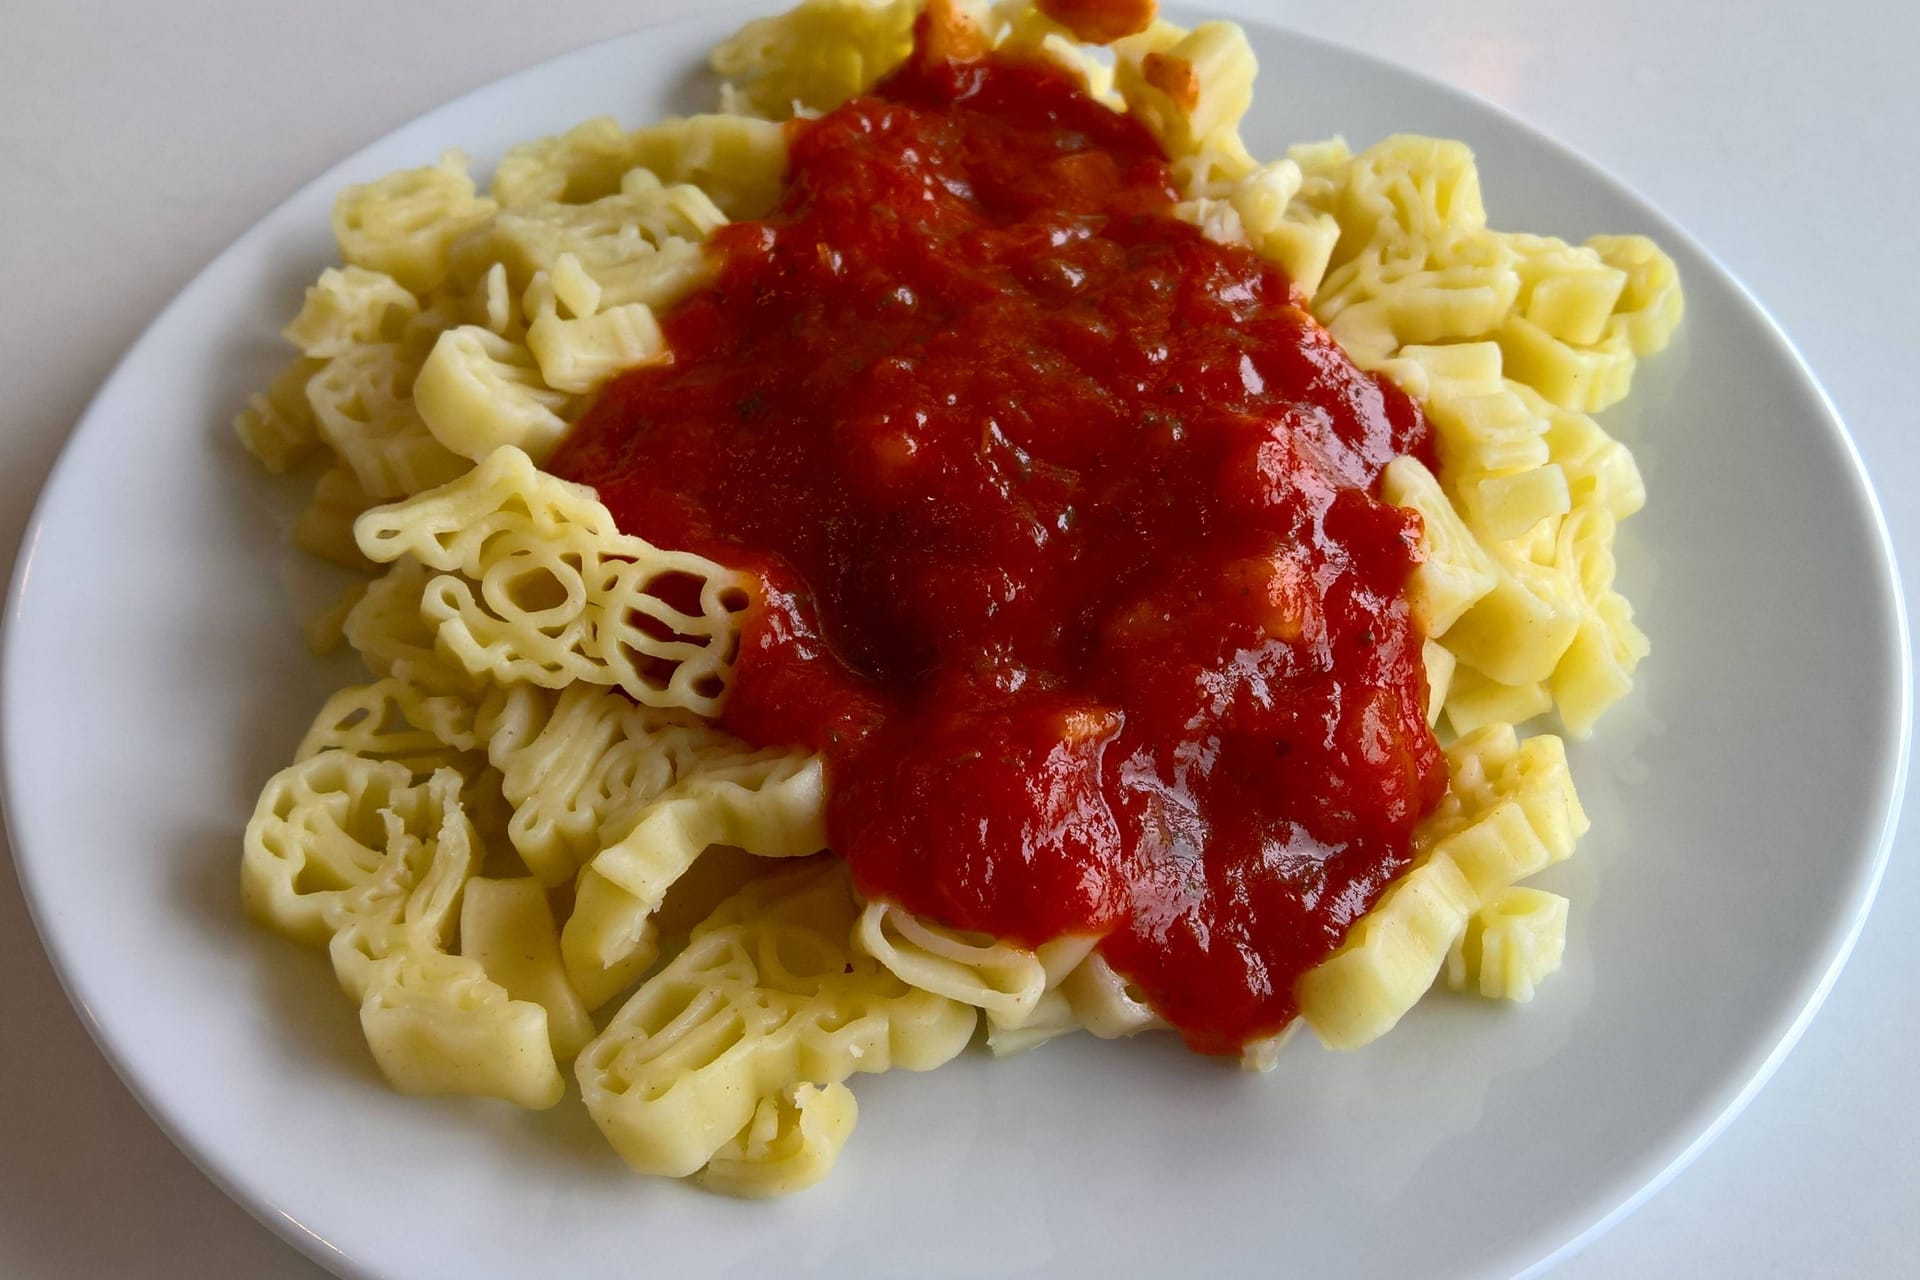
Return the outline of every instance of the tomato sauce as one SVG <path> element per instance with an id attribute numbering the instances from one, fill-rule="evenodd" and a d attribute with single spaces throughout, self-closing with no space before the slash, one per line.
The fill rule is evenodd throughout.
<path id="1" fill-rule="evenodd" d="M 1400 453 L 1432 457 L 1428 426 L 1410 399 L 1352 366 L 1275 269 L 1246 248 L 1214 244 L 1171 214 L 1176 195 L 1163 155 L 1140 125 L 1094 101 L 1062 70 L 993 56 L 957 63 L 922 54 L 869 95 L 794 129 L 783 199 L 768 219 L 721 230 L 717 281 L 664 318 L 673 362 L 629 372 L 607 387 L 549 467 L 595 486 L 624 531 L 749 570 L 757 579 L 722 723 L 751 742 L 816 748 L 829 759 L 829 835 L 861 887 L 947 924 L 1035 944 L 1068 933 L 1102 933 L 1102 953 L 1197 1050 L 1225 1053 L 1292 1020 L 1294 979 L 1329 954 L 1410 859 L 1411 830 L 1446 790 L 1445 765 L 1424 719 L 1424 668 L 1403 589 L 1419 555 L 1419 519 L 1374 497 L 1381 468 Z"/>

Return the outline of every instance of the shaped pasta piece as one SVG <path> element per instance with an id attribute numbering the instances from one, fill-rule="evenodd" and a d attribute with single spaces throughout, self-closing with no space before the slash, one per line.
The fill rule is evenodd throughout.
<path id="1" fill-rule="evenodd" d="M 1500 723 L 1464 736 L 1446 748 L 1452 790 L 1416 833 L 1417 862 L 1350 931 L 1338 951 L 1296 982 L 1295 993 L 1304 1019 L 1330 1049 L 1356 1048 L 1389 1030 L 1432 984 L 1473 914 L 1505 892 L 1513 882 L 1569 855 L 1589 824 L 1574 791 L 1561 740 L 1544 734 L 1519 742 L 1510 724 Z"/>
<path id="2" fill-rule="evenodd" d="M 559 392 L 588 392 L 614 374 L 634 366 L 667 358 L 663 336 L 650 308 L 637 302 L 599 310 L 601 290 L 571 255 L 561 255 L 550 282 L 545 273 L 536 276 L 528 291 L 530 319 L 525 340 L 545 383 Z M 558 308 L 563 301 L 573 314 L 563 318 Z"/>
<path id="3" fill-rule="evenodd" d="M 416 833 L 429 825 L 429 792 L 413 783 L 413 774 L 402 764 L 358 757 L 344 751 L 324 751 L 279 771 L 264 787 L 246 831 L 241 871 L 242 902 L 250 914 L 295 941 L 317 946 L 326 943 L 345 916 L 347 898 L 376 874 L 386 859 L 390 834 L 386 815 L 395 814 Z"/>
<path id="4" fill-rule="evenodd" d="M 788 753 L 764 752 L 702 765 L 638 812 L 630 832 L 595 856 L 578 878 L 575 907 L 562 933 L 562 948 L 570 979 L 591 1009 L 618 992 L 651 963 L 658 949 L 651 920 L 671 888 L 709 847 L 724 844 L 762 857 L 799 857 L 824 849 L 824 769 L 819 757 Z"/>
<path id="5" fill-rule="evenodd" d="M 1340 949 L 1297 981 L 1295 990 L 1302 1016 L 1327 1048 L 1355 1049 L 1389 1030 L 1433 983 L 1453 941 L 1478 905 L 1473 889 L 1450 860 L 1440 856 L 1420 864 L 1394 884 L 1372 909 L 1355 924 Z"/>
<path id="6" fill-rule="evenodd" d="M 972 1035 L 978 1013 L 966 1005 L 908 986 L 847 944 L 856 909 L 844 865 L 830 858 L 752 883 L 695 930 L 686 948 L 637 991 L 577 1060 L 576 1070 L 587 1109 L 626 1162 L 638 1172 L 684 1177 L 699 1170 L 751 1122 L 761 1099 L 803 1083 L 835 1084 L 857 1071 L 928 1070 L 957 1055 Z"/>
<path id="7" fill-rule="evenodd" d="M 513 446 L 539 461 L 549 454 L 568 425 L 561 415 L 572 397 L 546 386 L 529 348 L 479 326 L 465 325 L 441 333 L 413 384 L 412 393 L 419 417 L 434 440 L 448 452 L 479 462 L 501 446 Z"/>
<path id="8" fill-rule="evenodd" d="M 513 999 L 471 958 L 435 953 L 401 953 L 374 965 L 361 1009 L 361 1026 L 378 1065 L 391 1085 L 401 1093 L 429 1095 L 450 1094 L 501 1098 L 532 1110 L 549 1108 L 563 1097 L 566 1087 L 550 1047 L 546 1012 L 539 1004 Z"/>
<path id="9" fill-rule="evenodd" d="M 1031 1016 L 1049 982 L 1041 961 L 1034 951 L 983 935 L 954 931 L 923 920 L 895 904 L 876 899 L 865 906 L 854 929 L 854 947 L 877 961 L 908 985 L 934 992 L 988 1012 L 996 1027 L 1016 1030 Z"/>
<path id="10" fill-rule="evenodd" d="M 374 182 L 347 187 L 334 202 L 333 231 L 345 263 L 390 275 L 411 293 L 424 296 L 446 279 L 448 250 L 454 239 L 494 215 L 494 201 L 477 196 L 462 154 L 450 150 L 435 165 L 393 173 Z"/>
<path id="11" fill-rule="evenodd" d="M 1476 991 L 1487 998 L 1510 1000 L 1523 1003 L 1531 1001 L 1538 983 L 1559 969 L 1564 954 L 1569 902 L 1563 896 L 1525 887 L 1512 887 L 1501 892 L 1476 912 L 1449 954 L 1447 965 L 1448 985 L 1455 990 Z"/>
<path id="12" fill-rule="evenodd" d="M 477 959 L 488 978 L 503 988 L 512 999 L 532 1002 L 547 1010 L 547 1028 L 556 1057 L 572 1058 L 595 1033 L 588 1012 L 567 981 L 560 953 L 557 928 L 545 887 L 535 878 L 493 879 L 476 877 L 466 884 L 459 922 L 461 955 Z"/>
<path id="13" fill-rule="evenodd" d="M 1125 104 L 1113 90 L 1114 70 L 1090 54 L 1078 37 L 1066 26 L 1049 16 L 1030 0 L 1007 0 L 993 7 L 994 47 L 1002 53 L 1048 61 L 1077 75 L 1089 95 L 1118 110 Z M 1105 11 L 1095 8 L 1095 16 L 1104 16 Z M 1133 33 L 1121 30 L 1115 36 Z"/>
<path id="14" fill-rule="evenodd" d="M 1304 180 L 1300 166 L 1290 158 L 1260 166 L 1230 187 L 1225 196 L 1237 213 L 1248 243 L 1264 258 L 1280 266 L 1303 298 L 1313 298 L 1324 278 L 1340 233 L 1339 223 L 1330 213 L 1310 209 L 1294 202 Z"/>
<path id="15" fill-rule="evenodd" d="M 1488 724 L 1505 722 L 1517 725 L 1552 709 L 1554 701 L 1545 684 L 1536 682 L 1515 686 L 1497 683 L 1469 668 L 1458 668 L 1446 697 L 1445 708 L 1450 726 L 1457 733 L 1469 733 Z"/>
<path id="16" fill-rule="evenodd" d="M 1443 637 L 1464 613 L 1493 590 L 1499 578 L 1494 563 L 1462 521 L 1431 472 L 1419 460 L 1409 456 L 1396 459 L 1382 473 L 1381 494 L 1390 503 L 1418 511 L 1422 518 L 1424 556 L 1409 578 L 1407 592 L 1414 615 L 1426 636 Z"/>
<path id="17" fill-rule="evenodd" d="M 360 514 L 378 502 L 368 495 L 351 469 L 337 464 L 321 474 L 309 503 L 293 526 L 291 541 L 299 548 L 343 567 L 367 572 L 376 568 L 360 551 L 354 539 L 353 526 Z"/>
<path id="18" fill-rule="evenodd" d="M 435 577 L 427 568 L 411 558 L 402 558 L 371 582 L 345 619 L 344 634 L 375 676 L 394 677 L 434 694 L 475 694 L 481 683 L 457 661 L 438 650 L 436 628 L 425 619 L 421 607 L 424 590 Z"/>
<path id="19" fill-rule="evenodd" d="M 295 753 L 296 762 L 329 750 L 342 750 L 358 756 L 401 763 L 418 779 L 443 768 L 458 767 L 461 755 L 475 747 L 472 704 L 463 697 L 436 694 L 401 679 L 385 678 L 370 684 L 346 687 L 329 696 Z"/>
<path id="20" fill-rule="evenodd" d="M 522 143 L 509 149 L 494 169 L 489 192 L 502 208 L 509 209 L 540 203 L 586 203 L 618 192 L 622 176 L 637 163 L 630 137 L 611 116 L 600 116 L 585 121 L 562 134 Z"/>
<path id="21" fill-rule="evenodd" d="M 1445 633 L 1444 642 L 1461 662 L 1501 684 L 1518 686 L 1549 679 L 1578 634 L 1584 610 L 1577 588 L 1560 573 L 1519 556 L 1495 550 L 1495 587 L 1469 608 Z"/>
<path id="22" fill-rule="evenodd" d="M 734 220 L 759 219 L 772 210 L 780 195 L 787 159 L 786 131 L 775 122 L 730 114 L 705 114 L 666 120 L 631 133 L 629 142 L 635 162 L 667 184 L 692 184 L 704 192 L 727 218 Z"/>
<path id="23" fill-rule="evenodd" d="M 697 555 L 659 550 L 643 540 L 621 534 L 590 490 L 544 474 L 518 449 L 502 448 L 464 477 L 409 501 L 370 511 L 355 526 L 362 551 L 378 562 L 409 555 L 442 573 L 427 584 L 421 607 L 443 647 L 474 674 L 559 688 L 574 681 L 617 686 L 641 703 L 713 716 L 719 711 L 736 641 L 733 614 L 747 603 L 744 577 Z"/>
<path id="24" fill-rule="evenodd" d="M 416 410 L 412 396 L 416 370 L 396 343 L 357 344 L 327 362 L 307 383 L 306 392 L 321 436 L 353 472 L 364 492 L 376 498 L 395 498 L 431 488 L 457 476 L 469 464 L 434 438 Z"/>
<path id="25" fill-rule="evenodd" d="M 624 175 L 619 193 L 581 204 L 543 203 L 507 210 L 460 242 L 452 252 L 458 278 L 471 285 L 498 263 L 505 266 L 510 288 L 523 294 L 539 272 L 553 273 L 562 255 L 571 254 L 603 291 L 602 303 L 609 307 L 638 302 L 659 312 L 710 278 L 714 267 L 700 243 L 728 220 L 700 188 L 687 184 L 666 185 L 650 171 L 636 167 Z"/>
<path id="26" fill-rule="evenodd" d="M 1158 21 L 1148 31 L 1115 42 L 1115 87 L 1129 110 L 1175 160 L 1210 150 L 1226 161 L 1217 167 L 1225 177 L 1239 177 L 1254 167 L 1239 144 L 1237 126 L 1251 104 L 1256 61 L 1242 29 L 1228 22 L 1207 22 L 1187 33 Z"/>
<path id="27" fill-rule="evenodd" d="M 444 768 L 416 787 L 413 803 L 387 808 L 380 815 L 385 826 L 384 856 L 373 874 L 332 901 L 327 909 L 334 933 L 327 947 L 336 974 L 344 990 L 357 1001 L 365 998 L 381 962 L 403 955 L 443 954 L 453 934 L 464 888 L 480 857 L 479 842 L 461 803 L 462 778 L 456 771 Z"/>
<path id="28" fill-rule="evenodd" d="M 328 359 L 341 355 L 355 345 L 398 342 L 410 320 L 421 311 L 419 301 L 389 275 L 355 266 L 325 269 L 314 286 L 308 287 L 301 312 L 282 332 L 285 338 L 309 358 Z"/>
<path id="29" fill-rule="evenodd" d="M 1626 272 L 1626 279 L 1613 316 L 1608 320 L 1609 336 L 1623 336 L 1635 356 L 1648 356 L 1665 348 L 1683 316 L 1684 301 L 1676 268 L 1671 258 L 1647 237 L 1635 235 L 1595 235 L 1586 242 L 1606 264 Z"/>
<path id="30" fill-rule="evenodd" d="M 643 810 L 684 775 L 750 759 L 751 749 L 725 733 L 649 708 L 637 707 L 613 690 L 578 683 L 557 693 L 523 684 L 490 691 L 480 715 L 490 760 L 502 775 L 503 794 L 514 810 L 508 836 L 531 870 L 551 887 L 566 883 L 596 854 L 630 832 Z"/>
<path id="31" fill-rule="evenodd" d="M 818 1183 L 829 1174 L 857 1122 L 858 1110 L 854 1095 L 844 1084 L 835 1082 L 822 1087 L 802 1083 L 760 1100 L 749 1123 L 715 1153 L 694 1179 L 710 1190 L 745 1198 L 768 1198 L 792 1194 Z"/>
<path id="32" fill-rule="evenodd" d="M 318 428 L 305 392 L 308 381 L 322 366 L 322 362 L 301 357 L 289 362 L 270 382 L 266 392 L 254 394 L 234 421 L 234 429 L 243 446 L 271 472 L 278 474 L 288 471 L 306 457 L 318 443 Z"/>
<path id="33" fill-rule="evenodd" d="M 806 0 L 783 14 L 754 19 L 710 52 L 710 68 L 731 83 L 730 108 L 776 120 L 788 119 L 800 108 L 813 112 L 828 111 L 865 90 L 906 58 L 912 47 L 912 26 L 921 6 L 914 0 Z"/>

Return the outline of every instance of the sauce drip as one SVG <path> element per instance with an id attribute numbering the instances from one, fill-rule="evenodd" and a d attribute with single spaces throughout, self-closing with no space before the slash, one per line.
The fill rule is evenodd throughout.
<path id="1" fill-rule="evenodd" d="M 947 924 L 1034 944 L 1068 933 L 1103 933 L 1102 953 L 1197 1050 L 1226 1053 L 1291 1021 L 1295 978 L 1328 955 L 1410 859 L 1411 830 L 1446 790 L 1445 765 L 1426 723 L 1421 641 L 1403 594 L 1418 555 L 1419 519 L 1372 496 L 1382 467 L 1400 453 L 1432 454 L 1428 426 L 1410 399 L 1357 369 L 1300 306 L 1284 276 L 1245 247 L 1216 245 L 1171 215 L 1176 195 L 1164 157 L 1141 126 L 1091 99 L 1060 69 L 995 57 L 956 63 L 921 54 L 871 94 L 794 128 L 784 198 L 767 220 L 722 229 L 717 280 L 664 319 L 673 363 L 630 371 L 606 388 L 549 468 L 595 486 L 623 530 L 750 571 L 758 579 L 722 724 L 757 745 L 805 745 L 829 758 L 829 836 L 862 888 Z"/>

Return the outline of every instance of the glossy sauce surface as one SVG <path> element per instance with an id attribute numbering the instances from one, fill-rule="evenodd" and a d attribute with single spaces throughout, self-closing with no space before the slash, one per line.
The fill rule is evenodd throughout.
<path id="1" fill-rule="evenodd" d="M 549 467 L 596 487 L 624 530 L 755 572 L 761 584 L 746 619 L 723 724 L 756 744 L 801 744 L 828 754 L 830 839 L 863 888 L 945 923 L 1034 944 L 1066 933 L 1103 933 L 1102 953 L 1196 1049 L 1227 1053 L 1294 1017 L 1293 979 L 1325 957 L 1409 860 L 1412 827 L 1446 789 L 1444 763 L 1424 720 L 1424 671 L 1403 588 L 1418 556 L 1418 519 L 1373 497 L 1380 469 L 1402 452 L 1431 456 L 1428 427 L 1410 400 L 1355 368 L 1294 300 L 1285 277 L 1244 247 L 1216 245 L 1170 213 L 1176 192 L 1152 137 L 1046 65 L 917 57 L 873 93 L 794 129 L 785 196 L 769 219 L 722 230 L 718 280 L 664 319 L 674 362 L 630 372 L 607 388 Z"/>

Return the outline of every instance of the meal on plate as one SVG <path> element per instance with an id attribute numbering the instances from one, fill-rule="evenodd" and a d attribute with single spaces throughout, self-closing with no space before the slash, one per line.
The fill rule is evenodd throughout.
<path id="1" fill-rule="evenodd" d="M 1262 162 L 1241 144 L 1256 60 L 1235 25 L 1172 26 L 1145 0 L 808 0 L 715 48 L 722 110 L 628 130 L 605 117 L 507 151 L 483 192 L 458 153 L 341 193 L 332 224 L 345 265 L 323 272 L 285 333 L 300 355 L 237 422 L 245 445 L 275 472 L 321 460 L 297 543 L 362 575 L 309 638 L 358 650 L 371 678 L 334 695 L 261 797 L 244 839 L 243 899 L 256 918 L 328 953 L 393 1086 L 552 1107 L 573 1079 L 598 1126 L 631 1167 L 747 1196 L 793 1192 L 825 1176 L 855 1124 L 853 1073 L 938 1067 L 977 1037 L 1003 1055 L 1076 1031 L 1110 1039 L 1167 1029 L 1196 1051 L 1265 1069 L 1301 1022 L 1341 1050 L 1382 1035 L 1435 983 L 1519 1001 L 1560 964 L 1568 902 L 1520 882 L 1569 855 L 1586 826 L 1559 736 L 1515 730 L 1545 717 L 1580 736 L 1625 692 L 1648 645 L 1614 583 L 1614 527 L 1645 499 L 1633 457 L 1589 416 L 1626 396 L 1636 359 L 1665 345 L 1682 312 L 1673 263 L 1641 236 L 1565 240 L 1490 230 L 1470 149 L 1426 136 L 1305 143 Z"/>

